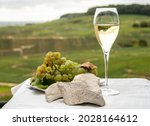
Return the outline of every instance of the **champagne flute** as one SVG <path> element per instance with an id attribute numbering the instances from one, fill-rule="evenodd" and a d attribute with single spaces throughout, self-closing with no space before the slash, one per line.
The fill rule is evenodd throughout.
<path id="1" fill-rule="evenodd" d="M 115 90 L 109 88 L 108 85 L 108 65 L 110 50 L 118 34 L 119 30 L 119 18 L 118 13 L 116 8 L 96 8 L 96 9 L 93 22 L 94 26 L 94 30 L 95 30 L 96 37 L 102 49 L 104 55 L 105 73 L 105 85 L 103 89 L 102 90 L 102 94 L 107 96 L 110 95 L 114 95 L 119 94 L 119 92 Z"/>

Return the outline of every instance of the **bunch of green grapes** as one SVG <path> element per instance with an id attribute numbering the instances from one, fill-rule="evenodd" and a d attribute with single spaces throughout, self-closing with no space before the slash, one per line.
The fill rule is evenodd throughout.
<path id="1" fill-rule="evenodd" d="M 46 88 L 51 84 L 59 81 L 66 82 L 72 81 L 75 76 L 79 74 L 86 73 L 91 72 L 89 73 L 97 74 L 97 69 L 96 67 L 88 69 L 82 66 L 78 63 L 74 62 L 70 60 L 68 60 L 64 57 L 61 56 L 60 52 L 48 52 L 45 57 L 43 64 L 37 68 L 35 76 L 32 78 L 31 83 L 33 85 L 37 86 L 41 88 Z"/>

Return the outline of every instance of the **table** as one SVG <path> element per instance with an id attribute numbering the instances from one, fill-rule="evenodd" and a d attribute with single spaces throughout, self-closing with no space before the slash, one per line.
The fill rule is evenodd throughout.
<path id="1" fill-rule="evenodd" d="M 46 109 L 72 109 L 70 108 L 79 109 L 77 108 L 82 109 L 96 109 L 94 108 L 103 109 L 150 109 L 150 81 L 146 79 L 140 78 L 125 78 L 127 79 L 120 78 L 122 79 L 109 79 L 110 87 L 114 89 L 119 91 L 120 93 L 119 95 L 111 96 L 105 96 L 104 98 L 106 102 L 106 105 L 102 107 L 90 104 L 78 105 L 74 106 L 70 106 L 66 105 L 63 101 L 63 99 L 60 99 L 50 103 L 47 103 L 45 98 L 45 94 L 42 92 L 37 91 L 30 89 L 28 85 L 29 83 L 29 79 L 25 80 L 24 82 L 17 86 L 12 89 L 12 92 L 13 96 L 8 103 L 4 105 L 2 109 L 35 109 L 39 108 Z"/>

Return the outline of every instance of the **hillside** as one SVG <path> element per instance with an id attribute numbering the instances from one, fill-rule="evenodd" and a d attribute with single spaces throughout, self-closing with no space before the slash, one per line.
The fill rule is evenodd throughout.
<path id="1" fill-rule="evenodd" d="M 0 38 L 7 39 L 7 38 L 11 39 L 26 38 L 26 39 L 33 38 L 40 38 L 41 40 L 47 38 L 55 38 L 53 39 L 60 38 L 93 38 L 92 40 L 95 41 L 95 36 L 92 22 L 93 18 L 93 16 L 87 15 L 87 16 L 68 18 L 61 18 L 61 19 L 50 22 L 48 22 L 41 24 L 29 25 L 25 26 L 5 27 L 0 28 Z M 116 43 L 119 45 L 127 44 L 131 43 L 136 44 L 139 40 L 143 40 L 147 41 L 148 45 L 150 44 L 149 39 L 150 41 L 150 34 L 149 36 L 150 30 L 150 28 L 144 27 L 140 28 L 134 27 L 131 26 L 136 22 L 138 22 L 145 21 L 150 22 L 150 20 L 149 16 L 135 15 L 120 15 L 120 31 Z M 87 40 L 88 43 L 88 39 Z M 91 39 L 90 40 L 91 43 Z"/>
<path id="2" fill-rule="evenodd" d="M 47 22 L 42 24 L 29 25 L 25 26 L 9 27 L 2 27 L 0 30 L 0 47 L 2 51 L 8 48 L 12 49 L 13 47 L 17 49 L 21 48 L 20 54 L 27 55 L 31 54 L 40 53 L 44 54 L 49 51 L 60 51 L 64 53 L 68 56 L 82 63 L 83 61 L 89 60 L 93 62 L 99 67 L 101 76 L 103 75 L 103 70 L 101 65 L 103 62 L 103 57 L 95 37 L 92 21 L 94 16 L 86 15 L 81 17 L 71 17 L 63 18 L 51 22 Z M 148 16 L 136 15 L 120 15 L 120 31 L 117 39 L 112 49 L 112 54 L 110 62 L 114 62 L 112 63 L 116 65 L 110 69 L 110 77 L 143 77 L 150 78 L 150 71 L 148 66 L 150 63 L 150 56 L 148 52 L 150 51 L 150 27 L 133 27 L 134 22 L 141 22 L 143 21 L 150 22 L 150 18 Z M 26 78 L 32 76 L 32 70 L 36 68 L 42 61 L 41 56 L 38 54 L 34 60 L 32 56 L 27 60 L 20 57 L 15 53 L 13 58 L 1 58 L 1 69 L 0 76 L 2 77 L 0 80 L 3 81 L 20 82 Z M 99 64 L 99 59 L 99 55 L 101 55 L 101 64 Z M 11 71 L 9 78 L 8 79 L 7 72 Z M 31 44 L 35 44 L 35 46 L 30 46 L 34 48 L 28 48 Z M 12 52 L 7 53 L 8 56 L 12 55 Z M 119 64 L 115 63 L 120 59 Z M 28 45 L 26 50 L 24 45 Z M 100 52 L 97 55 L 97 50 Z M 81 54 L 81 49 L 82 51 L 83 54 Z M 128 61 L 128 64 L 125 62 Z"/>

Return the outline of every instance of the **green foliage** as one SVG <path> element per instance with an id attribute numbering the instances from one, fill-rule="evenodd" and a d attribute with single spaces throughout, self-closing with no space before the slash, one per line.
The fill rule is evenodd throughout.
<path id="1" fill-rule="evenodd" d="M 150 22 L 142 21 L 140 24 L 141 27 L 150 27 Z"/>
<path id="2" fill-rule="evenodd" d="M 11 92 L 10 93 L 11 87 L 9 86 L 1 86 L 0 84 L 0 101 L 7 101 L 12 97 Z"/>
<path id="3" fill-rule="evenodd" d="M 147 41 L 143 40 L 140 40 L 139 42 L 139 46 L 144 47 L 148 46 Z"/>
<path id="4" fill-rule="evenodd" d="M 70 12 L 69 14 L 65 14 L 60 17 L 61 18 L 69 18 L 80 17 L 85 15 L 85 13 L 73 13 L 71 14 Z"/>
<path id="5" fill-rule="evenodd" d="M 93 15 L 95 11 L 96 8 L 99 7 L 116 7 L 120 15 L 121 14 L 132 14 L 145 15 L 150 16 L 150 5 L 145 5 L 134 4 L 130 5 L 114 5 L 104 6 L 100 6 L 94 7 L 89 9 L 86 14 L 89 15 Z"/>
<path id="6" fill-rule="evenodd" d="M 146 28 L 150 27 L 150 22 L 146 21 L 137 22 L 137 20 L 134 24 L 133 22 L 133 27 L 136 27 L 134 28 L 139 27 L 146 27 L 144 28 L 148 27 Z"/>

